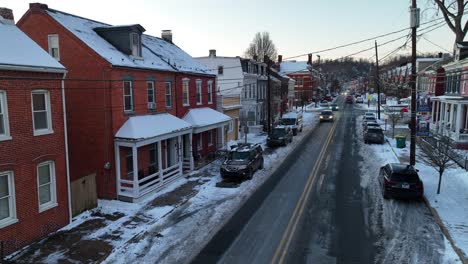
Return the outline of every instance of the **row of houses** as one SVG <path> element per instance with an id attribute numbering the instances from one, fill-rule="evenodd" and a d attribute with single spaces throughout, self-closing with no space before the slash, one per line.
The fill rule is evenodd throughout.
<path id="1" fill-rule="evenodd" d="M 70 222 L 73 215 L 96 206 L 97 198 L 112 199 L 135 202 L 203 164 L 204 160 L 218 149 L 225 147 L 228 141 L 238 139 L 241 127 L 247 127 L 253 132 L 262 130 L 267 123 L 274 123 L 300 98 L 310 99 L 312 95 L 312 78 L 311 55 L 308 62 L 282 62 L 280 56 L 277 63 L 267 65 L 256 58 L 220 57 L 211 49 L 208 57 L 194 58 L 173 43 L 171 30 L 163 30 L 160 37 L 147 35 L 142 24 L 111 25 L 49 8 L 46 4 L 34 3 L 16 24 L 11 9 L 0 8 L 0 125 L 0 241 L 4 242 L 4 253 L 9 253 L 62 227 Z"/>

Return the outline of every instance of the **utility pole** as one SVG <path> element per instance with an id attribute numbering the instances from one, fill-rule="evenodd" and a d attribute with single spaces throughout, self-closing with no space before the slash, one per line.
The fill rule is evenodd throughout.
<path id="1" fill-rule="evenodd" d="M 377 90 L 377 108 L 378 118 L 380 121 L 380 86 L 379 69 L 378 54 L 377 45 L 377 41 L 375 41 L 375 45 L 376 61 L 375 78 L 375 82 Z"/>
<path id="2" fill-rule="evenodd" d="M 410 165 L 415 165 L 416 159 L 415 155 L 416 151 L 416 46 L 417 28 L 419 25 L 419 10 L 417 6 L 416 0 L 412 0 L 412 5 L 410 11 L 410 22 L 412 30 L 412 48 L 411 85 L 411 124 L 410 129 L 411 127 L 410 148 Z"/>
<path id="3" fill-rule="evenodd" d="M 267 78 L 268 76 L 267 85 L 267 133 L 270 134 L 271 130 L 271 102 L 270 75 L 270 60 L 268 56 L 266 56 L 265 55 L 264 60 L 267 64 Z"/>

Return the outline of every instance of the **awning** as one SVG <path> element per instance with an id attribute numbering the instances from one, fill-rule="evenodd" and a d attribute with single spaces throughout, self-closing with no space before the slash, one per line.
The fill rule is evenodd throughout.
<path id="1" fill-rule="evenodd" d="M 118 131 L 115 136 L 116 139 L 132 140 L 136 141 L 160 137 L 161 140 L 179 135 L 185 133 L 189 133 L 192 127 L 191 124 L 170 114 L 164 113 L 160 113 L 162 114 L 134 116 L 130 117 L 121 127 Z"/>
<path id="2" fill-rule="evenodd" d="M 183 120 L 192 125 L 194 133 L 199 133 L 213 129 L 219 127 L 228 123 L 232 118 L 224 114 L 213 109 L 204 107 L 205 108 L 198 108 L 190 109 L 183 118 Z"/>

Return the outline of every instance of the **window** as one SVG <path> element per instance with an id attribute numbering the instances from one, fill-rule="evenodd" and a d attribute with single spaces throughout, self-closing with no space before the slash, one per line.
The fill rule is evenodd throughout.
<path id="1" fill-rule="evenodd" d="M 6 92 L 2 91 L 0 91 L 0 141 L 4 140 L 11 139 L 10 134 L 9 128 L 8 113 L 7 100 L 6 96 Z"/>
<path id="2" fill-rule="evenodd" d="M 184 79 L 183 82 L 182 93 L 183 91 L 183 105 L 185 106 L 189 106 L 189 81 L 188 79 Z"/>
<path id="3" fill-rule="evenodd" d="M 127 148 L 126 151 L 125 155 L 126 165 L 126 169 L 127 179 L 128 179 L 132 180 L 134 176 L 133 165 L 133 155 L 132 148 Z"/>
<path id="4" fill-rule="evenodd" d="M 207 94 L 208 100 L 207 99 L 208 103 L 208 104 L 212 104 L 213 102 L 213 82 L 211 81 L 208 82 Z"/>
<path id="5" fill-rule="evenodd" d="M 147 93 L 148 109 L 151 110 L 155 110 L 156 108 L 155 96 L 154 81 L 147 81 Z"/>
<path id="6" fill-rule="evenodd" d="M 158 157 L 157 144 L 159 143 L 155 143 L 150 145 L 149 154 L 149 166 L 148 170 L 149 174 L 153 174 L 157 172 L 158 170 Z"/>
<path id="7" fill-rule="evenodd" d="M 13 172 L 0 172 L 0 228 L 10 225 L 17 222 L 16 215 L 15 191 L 14 184 Z"/>
<path id="8" fill-rule="evenodd" d="M 203 147 L 201 146 L 203 145 L 202 142 L 202 133 L 198 134 L 197 146 L 197 150 L 202 150 Z"/>
<path id="9" fill-rule="evenodd" d="M 202 82 L 201 80 L 197 80 L 196 83 L 196 93 L 197 101 L 197 105 L 201 105 L 202 103 Z"/>
<path id="10" fill-rule="evenodd" d="M 233 131 L 233 120 L 232 120 L 228 122 L 227 131 L 228 133 L 232 133 Z"/>
<path id="11" fill-rule="evenodd" d="M 166 106 L 167 108 L 171 108 L 172 106 L 172 82 L 165 82 L 165 88 L 166 102 Z"/>
<path id="12" fill-rule="evenodd" d="M 39 213 L 49 209 L 57 206 L 56 192 L 55 177 L 55 167 L 53 161 L 48 161 L 38 165 L 37 169 L 38 185 L 39 207 Z"/>
<path id="13" fill-rule="evenodd" d="M 218 75 L 223 75 L 224 71 L 224 70 L 223 66 L 218 66 Z"/>
<path id="14" fill-rule="evenodd" d="M 50 96 L 48 91 L 41 90 L 37 90 L 32 92 L 32 104 L 33 120 L 34 134 L 35 136 L 53 133 L 52 129 L 51 120 Z"/>
<path id="15" fill-rule="evenodd" d="M 244 86 L 244 98 L 247 98 L 248 90 L 247 92 L 247 87 L 248 87 L 246 83 Z"/>
<path id="16" fill-rule="evenodd" d="M 213 144 L 213 130 L 209 131 L 208 132 L 208 146 L 212 146 Z"/>
<path id="17" fill-rule="evenodd" d="M 138 57 L 142 56 L 141 55 L 140 37 L 138 33 L 131 33 L 131 48 L 132 56 Z"/>
<path id="18" fill-rule="evenodd" d="M 50 34 L 52 35 L 48 35 L 48 46 L 49 54 L 58 61 L 60 60 L 59 46 L 59 42 L 58 35 L 56 34 Z"/>
<path id="19" fill-rule="evenodd" d="M 252 98 L 252 84 L 250 84 L 248 85 L 249 89 L 248 87 L 249 93 L 249 98 Z"/>
<path id="20" fill-rule="evenodd" d="M 124 111 L 126 112 L 130 112 L 134 111 L 133 92 L 133 85 L 132 81 L 124 81 Z"/>

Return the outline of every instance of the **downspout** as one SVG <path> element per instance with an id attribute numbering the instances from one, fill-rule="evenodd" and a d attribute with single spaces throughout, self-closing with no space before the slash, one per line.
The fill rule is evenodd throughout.
<path id="1" fill-rule="evenodd" d="M 178 101 L 179 103 L 178 97 L 177 90 L 178 92 L 177 86 L 177 82 L 178 72 L 175 73 L 174 83 L 174 87 L 175 103 L 176 117 L 178 117 L 179 119 L 178 112 L 179 114 L 178 109 Z M 182 99 L 183 101 L 183 98 Z"/>
<path id="2" fill-rule="evenodd" d="M 66 163 L 67 188 L 68 197 L 69 217 L 69 223 L 73 222 L 72 221 L 72 213 L 71 192 L 71 185 L 70 176 L 69 157 L 68 140 L 67 121 L 65 97 L 65 93 L 64 82 L 67 75 L 67 72 L 65 72 L 62 79 L 61 83 L 62 95 L 63 116 L 64 128 L 64 141 L 65 145 Z"/>

